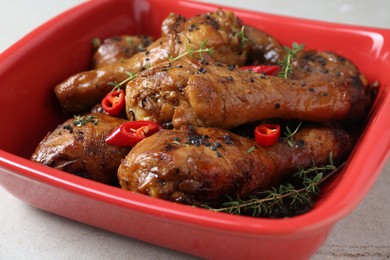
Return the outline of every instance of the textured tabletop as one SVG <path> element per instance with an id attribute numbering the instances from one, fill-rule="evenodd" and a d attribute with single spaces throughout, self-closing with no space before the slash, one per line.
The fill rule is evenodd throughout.
<path id="1" fill-rule="evenodd" d="M 75 255 L 79 259 L 194 259 L 194 257 L 95 228 L 36 209 L 15 198 L 0 187 L 0 259 L 73 259 Z M 363 201 L 352 213 L 337 224 L 325 243 L 312 259 L 390 259 L 390 205 L 389 201 L 390 183 L 390 162 L 387 162 L 380 176 L 368 195 Z M 312 1 L 296 0 L 292 1 L 286 0 L 212 0 L 204 2 L 210 2 L 261 11 L 298 17 L 329 21 L 386 28 L 390 29 L 390 0 L 336 0 L 328 1 L 322 0 Z M 0 5 L 0 51 L 4 50 L 31 30 L 57 14 L 83 1 L 79 0 L 15 0 L 9 1 L 1 0 Z"/>

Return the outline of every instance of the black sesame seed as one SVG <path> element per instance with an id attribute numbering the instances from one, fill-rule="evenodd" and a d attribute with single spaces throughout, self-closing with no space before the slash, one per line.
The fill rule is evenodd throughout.
<path id="1" fill-rule="evenodd" d="M 339 56 L 338 59 L 338 61 L 343 62 L 347 61 L 346 60 L 346 58 L 341 56 Z"/>
<path id="2" fill-rule="evenodd" d="M 230 136 L 228 135 L 224 135 L 223 138 L 225 140 L 224 143 L 227 144 L 233 144 L 233 142 Z"/>
<path id="3" fill-rule="evenodd" d="M 275 103 L 274 106 L 275 109 L 279 109 L 281 107 L 280 103 Z"/>
<path id="4" fill-rule="evenodd" d="M 225 142 L 224 143 L 229 145 L 233 144 L 233 141 L 231 140 L 225 140 Z"/>
<path id="5" fill-rule="evenodd" d="M 217 148 L 222 147 L 221 143 L 217 142 L 214 142 L 213 145 L 217 147 Z"/>
<path id="6" fill-rule="evenodd" d="M 314 88 L 310 87 L 308 90 L 311 92 L 314 92 Z"/>
<path id="7" fill-rule="evenodd" d="M 228 68 L 231 72 L 232 71 L 235 69 L 236 65 L 234 64 L 230 64 L 232 65 L 228 66 Z"/>
<path id="8" fill-rule="evenodd" d="M 217 158 L 218 157 L 222 157 L 222 154 L 218 151 L 216 151 Z"/>
<path id="9" fill-rule="evenodd" d="M 298 148 L 302 148 L 304 146 L 305 142 L 302 140 L 298 140 L 296 143 L 296 147 Z"/>
<path id="10" fill-rule="evenodd" d="M 172 122 L 166 122 L 168 123 L 163 123 L 162 126 L 164 129 L 173 129 L 173 125 Z"/>
<path id="11" fill-rule="evenodd" d="M 253 83 L 254 82 L 254 78 L 252 76 L 249 80 Z"/>
<path id="12" fill-rule="evenodd" d="M 71 133 L 73 132 L 73 129 L 70 125 L 67 125 L 63 126 L 63 129 L 70 131 L 68 132 Z"/>
<path id="13" fill-rule="evenodd" d="M 205 71 L 204 67 L 203 67 L 199 68 L 199 70 L 195 73 L 199 74 L 202 74 L 206 73 L 206 69 Z"/>
<path id="14" fill-rule="evenodd" d="M 323 57 L 319 57 L 317 61 L 318 61 L 318 62 L 321 66 L 325 66 L 326 65 L 326 61 Z"/>

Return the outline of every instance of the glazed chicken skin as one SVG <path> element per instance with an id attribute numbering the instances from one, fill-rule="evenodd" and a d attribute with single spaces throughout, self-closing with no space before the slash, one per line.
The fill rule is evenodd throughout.
<path id="1" fill-rule="evenodd" d="M 154 38 L 145 35 L 139 36 L 124 35 L 122 36 L 116 36 L 105 39 L 103 43 L 98 46 L 97 47 L 93 54 L 92 61 L 92 69 L 100 68 L 116 62 L 122 62 L 127 59 L 131 58 L 135 54 L 145 50 L 154 40 Z"/>
<path id="2" fill-rule="evenodd" d="M 67 172 L 94 180 L 100 182 L 112 185 L 117 185 L 117 170 L 121 161 L 128 153 L 130 148 L 124 147 L 112 146 L 105 143 L 105 137 L 115 128 L 127 120 L 124 120 L 100 113 L 92 113 L 81 117 L 70 119 L 57 127 L 54 131 L 50 133 L 40 142 L 31 158 L 34 161 Z"/>
<path id="3" fill-rule="evenodd" d="M 214 58 L 223 62 L 234 64 L 243 64 L 246 58 L 246 45 L 241 44 L 241 39 L 239 35 L 242 25 L 240 21 L 233 12 L 218 10 L 216 12 L 208 13 L 196 16 L 190 19 L 187 19 L 179 15 L 171 14 L 162 22 L 162 33 L 161 37 L 151 44 L 143 51 L 126 60 L 115 62 L 103 67 L 97 69 L 79 73 L 72 76 L 59 84 L 55 88 L 55 93 L 64 110 L 69 113 L 78 114 L 87 111 L 102 99 L 113 87 L 110 82 L 120 82 L 126 79 L 128 76 L 127 72 L 137 73 L 147 68 L 168 60 L 172 57 L 176 57 L 188 51 L 187 49 L 212 48 L 213 52 Z M 199 57 L 195 52 L 194 56 Z"/>
<path id="4" fill-rule="evenodd" d="M 201 61 L 190 59 L 185 59 L 180 61 L 163 63 L 143 72 L 135 79 L 129 82 L 126 88 L 126 111 L 130 120 L 148 120 L 155 121 L 161 124 L 171 122 L 175 128 L 185 125 L 222 127 L 226 129 L 255 121 L 272 118 L 295 119 L 305 121 L 323 122 L 337 120 L 341 120 L 347 116 L 350 110 L 350 98 L 349 87 L 344 81 L 338 82 L 324 75 L 312 75 L 302 80 L 293 80 L 261 75 L 241 70 L 233 65 L 226 65 L 216 62 Z"/>
<path id="5" fill-rule="evenodd" d="M 152 37 L 144 35 L 140 36 L 122 35 L 124 36 L 116 36 L 105 39 L 103 43 L 99 45 L 93 55 L 92 62 L 92 68 L 99 68 L 119 61 L 123 61 L 131 57 L 138 52 L 144 51 L 154 40 Z M 284 47 L 272 36 L 249 25 L 244 25 L 244 36 L 247 40 L 245 44 L 247 44 L 247 58 L 245 63 L 253 65 L 262 64 L 270 64 L 279 65 L 280 62 L 286 54 Z"/>
<path id="6" fill-rule="evenodd" d="M 280 61 L 283 59 L 286 54 L 286 50 L 275 38 L 268 34 L 251 26 L 245 25 L 245 34 L 247 39 L 248 49 L 248 53 L 246 63 L 253 65 L 279 65 Z"/>
<path id="7" fill-rule="evenodd" d="M 348 153 L 351 148 L 351 144 L 348 134 L 338 126 L 319 126 L 302 128 L 294 137 L 294 144 L 292 148 L 285 141 L 281 141 L 270 147 L 266 148 L 258 146 L 254 140 L 240 136 L 219 128 L 189 128 L 178 130 L 164 130 L 151 136 L 137 144 L 119 166 L 118 175 L 120 185 L 124 189 L 158 198 L 194 205 L 205 204 L 217 204 L 227 195 L 233 196 L 238 194 L 242 199 L 256 192 L 267 189 L 279 182 L 282 178 L 297 172 L 297 167 L 308 167 L 328 164 L 329 154 L 332 153 L 335 162 L 342 160 Z"/>
<path id="8" fill-rule="evenodd" d="M 344 81 L 348 83 L 350 87 L 351 110 L 347 119 L 348 122 L 355 122 L 361 120 L 368 111 L 372 103 L 371 91 L 368 85 L 365 77 L 352 62 L 344 57 L 330 51 L 322 52 L 314 50 L 309 50 L 307 51 L 302 51 L 298 54 L 297 61 L 292 64 L 293 66 L 292 74 L 290 78 L 300 80 L 315 74 L 322 75 L 326 75 L 340 81 Z"/>

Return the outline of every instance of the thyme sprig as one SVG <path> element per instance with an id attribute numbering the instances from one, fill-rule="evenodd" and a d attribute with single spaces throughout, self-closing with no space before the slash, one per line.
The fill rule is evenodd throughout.
<path id="1" fill-rule="evenodd" d="M 235 34 L 235 38 L 236 37 L 241 39 L 241 46 L 244 46 L 247 42 L 247 38 L 245 34 L 245 26 L 242 26 L 240 32 L 238 32 Z"/>
<path id="2" fill-rule="evenodd" d="M 293 44 L 292 42 L 292 47 L 291 49 L 285 46 L 285 50 L 287 51 L 287 54 L 284 59 L 280 64 L 281 67 L 280 72 L 278 76 L 286 79 L 291 75 L 292 71 L 293 62 L 297 57 L 298 53 L 304 48 L 304 44 L 299 44 L 295 42 Z"/>
<path id="3" fill-rule="evenodd" d="M 255 195 L 250 196 L 248 199 L 242 199 L 238 196 L 235 198 L 227 195 L 227 201 L 222 204 L 222 207 L 218 208 L 212 208 L 208 206 L 204 206 L 204 207 L 216 212 L 224 212 L 239 215 L 250 215 L 256 217 L 268 217 L 273 216 L 282 217 L 297 214 L 295 213 L 287 212 L 286 208 L 291 208 L 300 209 L 302 213 L 312 206 L 313 200 L 320 192 L 319 186 L 326 180 L 337 173 L 344 165 L 344 163 L 337 167 L 333 165 L 332 152 L 329 155 L 329 164 L 322 166 L 313 166 L 307 169 L 299 168 L 297 172 L 293 175 L 297 183 L 286 183 Z"/>
<path id="4" fill-rule="evenodd" d="M 199 53 L 201 60 L 204 60 L 203 55 L 205 53 L 209 53 L 207 54 L 212 55 L 212 48 L 206 48 L 207 43 L 207 39 L 201 43 L 199 49 L 195 49 L 187 44 L 186 47 L 187 47 L 187 51 L 176 57 L 170 57 L 169 60 L 171 61 L 175 61 L 189 54 L 192 58 L 193 57 L 195 53 Z M 138 75 L 137 73 L 131 72 L 126 71 L 125 73 L 129 76 L 128 77 L 119 83 L 115 81 L 111 82 L 108 82 L 108 85 L 114 86 L 113 87 L 112 91 L 119 90 L 123 85 L 128 83 L 130 81 L 134 80 Z M 146 64 L 145 69 L 150 68 L 150 64 Z"/>
<path id="5" fill-rule="evenodd" d="M 186 43 L 186 47 L 187 51 L 175 57 L 172 57 L 172 55 L 169 59 L 170 61 L 174 61 L 179 60 L 179 59 L 188 55 L 191 57 L 193 57 L 197 52 L 199 55 L 201 60 L 204 60 L 203 55 L 204 53 L 208 53 L 209 55 L 213 55 L 212 52 L 212 48 L 206 48 L 207 43 L 208 39 L 207 39 L 201 43 L 199 49 L 195 49 L 192 47 L 187 44 L 189 43 Z"/>
<path id="6" fill-rule="evenodd" d="M 287 126 L 286 125 L 286 129 L 284 133 L 285 136 L 280 139 L 287 142 L 287 143 L 290 147 L 294 147 L 293 140 L 294 136 L 298 131 L 300 127 L 302 124 L 302 122 L 300 122 L 294 131 L 291 131 L 289 127 Z"/>
<path id="7" fill-rule="evenodd" d="M 85 125 L 90 122 L 96 125 L 97 123 L 97 117 L 95 116 L 90 115 L 86 116 L 75 115 L 74 118 L 75 119 L 72 124 L 74 126 L 80 127 Z"/>
<path id="8" fill-rule="evenodd" d="M 123 85 L 128 83 L 130 81 L 134 80 L 134 78 L 139 74 L 133 73 L 135 72 L 130 72 L 126 71 L 125 73 L 129 76 L 128 77 L 122 81 L 118 83 L 116 81 L 112 82 L 108 82 L 107 84 L 113 86 L 113 87 L 112 91 L 119 90 Z"/>

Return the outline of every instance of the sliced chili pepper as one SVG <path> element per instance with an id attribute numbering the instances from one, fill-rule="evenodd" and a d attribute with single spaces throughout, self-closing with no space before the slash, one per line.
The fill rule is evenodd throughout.
<path id="1" fill-rule="evenodd" d="M 280 125 L 274 124 L 261 124 L 255 128 L 254 134 L 256 142 L 261 146 L 266 147 L 271 146 L 278 142 L 278 141 L 280 137 Z"/>
<path id="2" fill-rule="evenodd" d="M 279 66 L 265 65 L 260 65 L 256 66 L 241 66 L 240 69 L 245 70 L 251 71 L 255 73 L 263 73 L 267 75 L 275 75 L 277 71 L 278 71 L 280 67 Z"/>
<path id="3" fill-rule="evenodd" d="M 129 121 L 131 122 L 126 122 L 122 124 L 111 132 L 105 139 L 106 143 L 111 145 L 118 146 L 122 146 L 131 147 L 133 146 L 146 137 L 151 135 L 163 129 L 162 127 L 156 123 L 151 121 Z"/>
<path id="4" fill-rule="evenodd" d="M 122 110 L 125 104 L 125 94 L 124 90 L 120 89 L 118 90 L 114 90 L 108 93 L 103 99 L 101 103 L 104 110 L 105 111 L 109 114 L 113 116 L 115 116 L 119 114 Z"/>

